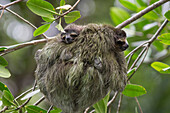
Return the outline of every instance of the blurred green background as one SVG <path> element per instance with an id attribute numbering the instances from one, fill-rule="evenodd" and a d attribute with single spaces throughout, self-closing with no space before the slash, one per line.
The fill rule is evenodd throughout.
<path id="1" fill-rule="evenodd" d="M 155 70 L 150 66 L 152 62 L 156 61 L 160 61 L 170 65 L 170 47 L 162 44 L 157 41 L 151 47 L 147 56 L 143 64 L 135 74 L 131 80 L 131 83 L 141 85 L 146 88 L 147 94 L 143 95 L 138 98 L 144 113 L 170 113 L 170 75 L 166 74 L 161 74 Z M 43 43 L 38 45 L 30 46 L 5 55 L 4 57 L 8 62 L 9 64 L 7 68 L 9 69 L 12 75 L 10 78 L 6 79 L 0 78 L 0 80 L 8 86 L 12 93 L 15 97 L 30 88 L 31 88 L 34 82 L 34 71 L 36 67 L 34 56 L 35 51 L 43 46 Z M 79 24 L 97 23 L 116 25 L 112 19 L 110 9 L 112 7 L 118 7 L 123 9 L 131 15 L 136 13 L 125 8 L 116 0 L 82 0 L 75 9 L 80 11 L 82 17 L 74 23 Z M 0 21 L 0 46 L 6 46 L 29 41 L 42 38 L 43 37 L 33 37 L 33 33 L 34 29 L 15 16 L 6 11 L 5 11 Z M 169 3 L 168 3 L 154 10 L 159 17 L 156 19 L 142 18 L 136 21 L 128 27 L 125 30 L 128 36 L 128 40 L 130 47 L 125 53 L 127 53 L 143 42 L 144 40 L 148 40 L 154 34 L 161 24 L 165 18 L 162 14 L 169 9 Z M 40 17 L 34 14 L 30 11 L 26 5 L 26 0 L 23 2 L 21 2 L 10 7 L 9 8 L 17 13 L 32 23 L 36 26 L 40 26 L 43 21 Z M 134 113 L 137 106 L 134 98 L 124 96 L 120 113 Z M 55 36 L 59 31 L 55 27 L 56 23 L 54 23 L 46 33 L 44 33 L 48 36 Z M 59 0 L 47 0 L 55 7 L 59 6 Z M 115 113 L 117 108 L 118 98 L 117 98 L 115 103 L 112 106 L 112 112 Z M 170 32 L 170 24 L 169 23 L 161 33 Z M 158 0 L 143 0 L 146 4 L 146 6 Z M 77 0 L 66 0 L 66 4 L 73 5 Z M 12 1 L 8 0 L 0 0 L 0 4 L 6 4 Z M 30 104 L 36 101 L 42 94 L 34 96 L 36 97 L 30 103 Z M 46 101 L 40 105 L 42 106 L 49 105 Z M 133 3 L 137 4 L 136 0 L 129 0 Z M 67 26 L 66 25 L 63 20 L 63 26 Z"/>

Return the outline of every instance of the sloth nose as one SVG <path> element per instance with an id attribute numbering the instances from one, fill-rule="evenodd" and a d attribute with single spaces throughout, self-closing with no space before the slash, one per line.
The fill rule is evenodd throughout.
<path id="1" fill-rule="evenodd" d="M 123 51 L 127 49 L 129 46 L 130 45 L 126 44 L 124 45 L 123 45 L 121 50 Z"/>
<path id="2" fill-rule="evenodd" d="M 127 43 L 124 48 L 126 48 L 126 50 L 129 46 Z"/>
<path id="3" fill-rule="evenodd" d="M 65 41 L 66 39 L 66 43 L 68 43 L 68 44 L 72 43 L 72 41 L 71 37 L 67 36 L 66 37 Z"/>

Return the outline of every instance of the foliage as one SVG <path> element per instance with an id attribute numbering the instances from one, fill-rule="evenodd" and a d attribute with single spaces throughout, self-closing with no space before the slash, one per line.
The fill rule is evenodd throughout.
<path id="1" fill-rule="evenodd" d="M 67 10 L 71 8 L 67 5 L 65 5 L 65 1 L 63 0 L 60 1 L 60 7 L 54 8 L 49 2 L 42 0 L 28 0 L 27 3 L 28 8 L 33 12 L 38 15 L 42 17 L 44 21 L 46 21 L 48 24 L 43 25 L 39 27 L 39 28 L 35 30 L 34 35 L 34 37 L 39 35 L 43 33 L 49 29 L 50 25 L 51 24 L 52 24 L 54 20 L 55 22 L 55 20 L 54 16 L 57 15 L 61 16 L 63 14 L 63 10 Z M 75 11 L 71 12 L 64 16 L 66 23 L 71 23 L 75 21 L 81 17 L 79 11 Z M 59 24 L 56 28 L 58 28 L 58 30 L 62 30 L 61 25 L 61 18 Z"/>
<path id="2" fill-rule="evenodd" d="M 81 17 L 80 12 L 78 11 L 69 11 L 72 5 L 67 5 L 64 0 L 60 0 L 60 6 L 55 8 L 52 4 L 46 1 L 42 0 L 28 0 L 26 4 L 31 11 L 42 18 L 45 21 L 43 25 L 36 29 L 33 34 L 35 37 L 42 34 L 48 30 L 51 24 L 55 21 L 59 22 L 56 27 L 58 30 L 63 31 L 62 23 L 61 18 L 55 19 L 62 16 L 67 24 L 74 22 Z M 170 11 L 168 11 L 164 14 L 161 14 L 163 5 L 146 14 L 141 18 L 127 26 L 124 30 L 128 32 L 129 41 L 131 46 L 127 52 L 128 53 L 136 47 L 143 43 L 145 41 L 152 37 L 160 26 L 159 25 L 166 19 L 170 20 Z M 151 67 L 157 71 L 162 74 L 170 74 L 170 64 L 167 64 L 160 62 L 155 61 L 160 59 L 154 56 L 160 56 L 162 51 L 166 51 L 166 54 L 162 55 L 164 56 L 170 53 L 169 49 L 170 43 L 170 35 L 168 27 L 166 27 L 162 30 L 161 34 L 153 43 L 151 42 L 152 46 L 149 50 L 151 54 L 145 57 L 149 59 L 154 59 L 152 62 Z M 135 2 L 131 2 L 130 0 L 118 0 L 123 7 L 124 8 L 116 7 L 115 6 L 110 8 L 110 16 L 112 21 L 114 25 L 118 25 L 125 21 L 133 15 L 148 7 L 146 0 L 135 0 Z M 39 93 L 39 90 L 31 91 L 25 93 L 18 99 L 14 98 L 14 97 L 6 85 L 0 82 L 0 103 L 2 103 L 1 107 L 7 106 L 8 108 L 7 112 L 15 112 L 20 109 L 19 107 L 36 94 Z M 129 78 L 129 82 L 122 93 L 124 95 L 130 97 L 137 97 L 146 94 L 146 89 L 141 85 L 131 84 Z M 107 113 L 108 109 L 107 108 L 107 104 L 111 95 L 108 95 L 98 102 L 93 105 L 96 113 Z M 8 62 L 0 55 L 0 77 L 4 78 L 8 78 L 12 75 L 10 73 L 6 67 L 8 66 Z M 29 113 L 45 113 L 48 111 L 37 106 L 31 105 L 23 106 L 23 111 L 27 111 Z M 139 67 L 135 66 L 129 69 L 127 75 L 128 78 L 132 77 Z M 50 113 L 60 113 L 62 110 L 58 108 L 54 108 Z M 136 52 L 132 57 L 133 61 L 139 57 L 140 52 Z M 4 51 L 9 48 L 5 47 L 0 47 L 0 52 L 4 52 Z M 147 1 L 150 5 L 157 1 L 155 0 L 150 0 L 152 1 Z M 65 14 L 68 10 L 70 13 Z M 148 37 L 148 34 L 153 35 Z M 137 113 L 139 110 L 135 109 Z M 136 34 L 137 31 L 140 34 Z"/>

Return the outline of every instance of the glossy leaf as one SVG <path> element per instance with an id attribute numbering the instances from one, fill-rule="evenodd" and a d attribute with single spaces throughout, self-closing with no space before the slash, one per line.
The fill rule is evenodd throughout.
<path id="1" fill-rule="evenodd" d="M 36 106 L 30 105 L 31 106 L 26 106 L 26 109 L 28 113 L 47 113 L 47 111 L 41 108 Z"/>
<path id="2" fill-rule="evenodd" d="M 28 0 L 27 3 L 28 8 L 33 12 L 38 15 L 44 17 L 50 17 L 55 14 L 57 14 L 55 11 L 53 6 L 51 6 L 53 5 L 48 2 L 43 0 Z"/>
<path id="3" fill-rule="evenodd" d="M 64 30 L 62 26 L 60 25 L 62 24 L 58 24 L 55 26 L 59 31 L 63 32 Z"/>
<path id="4" fill-rule="evenodd" d="M 0 65 L 0 77 L 7 78 L 9 78 L 11 75 L 9 71 L 8 72 L 8 68 L 7 70 L 4 66 Z"/>
<path id="5" fill-rule="evenodd" d="M 130 97 L 135 97 L 140 96 L 146 94 L 146 90 L 143 86 L 132 84 L 127 84 L 123 92 L 121 93 L 123 94 Z"/>
<path id="6" fill-rule="evenodd" d="M 28 99 L 29 98 L 40 92 L 39 88 L 38 90 L 33 91 L 29 93 L 22 98 L 20 99 L 23 100 Z"/>
<path id="7" fill-rule="evenodd" d="M 165 17 L 170 21 L 170 10 L 165 13 Z"/>
<path id="8" fill-rule="evenodd" d="M 79 11 L 74 11 L 72 12 L 71 12 L 64 16 L 65 22 L 68 24 L 73 22 L 80 18 L 81 16 Z"/>
<path id="9" fill-rule="evenodd" d="M 119 1 L 122 5 L 128 9 L 133 11 L 137 11 L 137 6 L 134 4 L 126 0 L 119 0 Z"/>
<path id="10" fill-rule="evenodd" d="M 120 8 L 116 7 L 112 7 L 110 10 L 110 14 L 111 18 L 115 25 L 117 25 L 128 19 L 130 16 L 128 12 Z"/>
<path id="11" fill-rule="evenodd" d="M 10 92 L 7 86 L 1 82 L 0 83 L 0 91 L 4 92 L 2 91 L 5 90 L 9 92 Z"/>
<path id="12" fill-rule="evenodd" d="M 8 65 L 8 63 L 1 55 L 0 58 L 0 65 L 4 66 L 4 67 Z"/>
<path id="13" fill-rule="evenodd" d="M 34 31 L 33 36 L 35 37 L 45 32 L 49 29 L 50 25 L 51 24 L 47 24 L 43 25 L 38 28 Z"/>
<path id="14" fill-rule="evenodd" d="M 3 47 L 0 47 L 0 51 L 3 51 L 8 48 Z"/>
<path id="15" fill-rule="evenodd" d="M 151 68 L 152 66 L 153 68 L 161 73 L 166 74 L 170 74 L 170 69 L 168 69 L 170 66 L 164 63 L 160 62 L 154 62 L 151 64 Z M 167 69 L 167 70 L 166 71 L 166 69 Z"/>
<path id="16" fill-rule="evenodd" d="M 58 108 L 54 108 L 54 110 L 51 110 L 50 113 L 61 113 L 62 111 L 62 110 Z"/>
<path id="17" fill-rule="evenodd" d="M 165 33 L 158 37 L 158 39 L 159 39 L 161 43 L 168 45 L 170 45 L 170 33 Z"/>
<path id="18" fill-rule="evenodd" d="M 101 100 L 92 106 L 95 108 L 95 112 L 98 113 L 107 113 L 107 105 L 109 98 L 110 93 L 107 95 Z"/>
<path id="19" fill-rule="evenodd" d="M 61 0 L 60 2 L 60 6 L 66 5 L 65 4 L 65 0 Z"/>
<path id="20" fill-rule="evenodd" d="M 139 5 L 142 6 L 147 6 L 145 2 L 142 0 L 136 0 Z"/>
<path id="21" fill-rule="evenodd" d="M 42 17 L 43 20 L 47 22 L 52 22 L 56 19 L 52 16 L 51 18 L 46 17 Z"/>
<path id="22" fill-rule="evenodd" d="M 3 104 L 3 105 L 8 106 L 15 105 L 13 101 L 14 98 L 12 94 L 9 92 L 5 90 L 3 90 L 2 100 Z"/>
<path id="23" fill-rule="evenodd" d="M 156 40 L 153 42 L 153 44 L 156 48 L 159 52 L 160 51 L 164 50 L 164 46 L 160 41 Z"/>

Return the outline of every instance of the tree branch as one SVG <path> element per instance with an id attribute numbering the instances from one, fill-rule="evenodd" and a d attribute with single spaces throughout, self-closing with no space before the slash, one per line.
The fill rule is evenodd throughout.
<path id="1" fill-rule="evenodd" d="M 131 23 L 144 15 L 150 11 L 165 3 L 169 1 L 170 0 L 159 0 L 159 1 L 154 3 L 143 10 L 139 12 L 130 18 L 120 24 L 116 26 L 116 28 L 121 29 Z"/>
<path id="2" fill-rule="evenodd" d="M 45 100 L 45 96 L 41 97 L 38 101 L 33 104 L 33 105 L 37 106 L 39 104 L 44 100 Z"/>
<path id="3" fill-rule="evenodd" d="M 147 54 L 148 50 L 150 46 L 153 42 L 153 41 L 157 39 L 157 37 L 166 25 L 168 22 L 167 18 L 162 24 L 155 34 L 153 35 L 151 39 L 145 42 L 139 46 L 137 47 L 126 56 L 126 58 L 131 55 L 132 55 L 141 47 L 146 44 L 146 46 L 139 55 L 130 68 L 131 69 L 134 67 L 139 60 L 143 53 L 145 53 L 145 54 L 142 60 L 138 65 L 134 72 L 132 73 L 128 79 L 128 81 L 129 81 L 140 66 L 143 62 Z"/>
<path id="4" fill-rule="evenodd" d="M 118 105 L 117 109 L 117 113 L 119 113 L 121 107 L 121 103 L 123 98 L 123 94 L 121 92 Z"/>
<path id="5" fill-rule="evenodd" d="M 0 46 L 1 49 L 3 47 L 8 48 L 0 52 L 0 56 L 2 56 L 6 54 L 17 50 L 23 48 L 27 46 L 33 45 L 37 45 L 37 44 L 46 42 L 55 38 L 56 37 L 52 37 L 52 38 L 47 39 L 49 40 L 45 39 L 35 40 L 28 42 L 18 44 L 10 46 Z"/>
<path id="6" fill-rule="evenodd" d="M 140 112 L 141 113 L 143 113 L 142 109 L 138 100 L 137 97 L 134 97 L 138 105 Z"/>
<path id="7" fill-rule="evenodd" d="M 22 1 L 23 0 L 18 0 L 14 1 L 8 4 L 4 5 L 0 5 L 1 6 L 0 10 L 3 9 L 4 9 L 10 6 Z"/>

